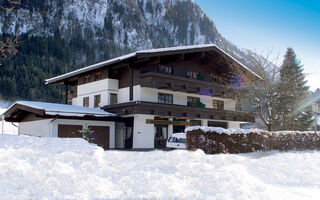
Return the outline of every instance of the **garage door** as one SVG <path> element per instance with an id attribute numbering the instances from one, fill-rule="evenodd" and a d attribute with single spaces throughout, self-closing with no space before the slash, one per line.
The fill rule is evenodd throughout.
<path id="1" fill-rule="evenodd" d="M 58 125 L 58 137 L 65 138 L 81 138 L 82 136 L 80 132 L 78 131 L 82 129 L 82 126 L 80 125 Z"/>
<path id="2" fill-rule="evenodd" d="M 109 135 L 109 127 L 105 126 L 89 126 L 89 128 L 95 133 L 93 133 L 96 139 L 95 143 L 99 146 L 105 149 L 108 149 L 109 147 L 110 136 Z"/>
<path id="3" fill-rule="evenodd" d="M 110 138 L 109 131 L 109 127 L 105 126 L 89 126 L 89 128 L 93 131 L 94 131 L 92 136 L 95 138 L 94 144 L 95 143 L 99 146 L 105 149 L 107 149 L 109 148 Z M 58 127 L 58 137 L 65 138 L 81 138 L 82 136 L 79 130 L 82 130 L 82 126 L 80 125 L 63 125 L 59 124 Z"/>

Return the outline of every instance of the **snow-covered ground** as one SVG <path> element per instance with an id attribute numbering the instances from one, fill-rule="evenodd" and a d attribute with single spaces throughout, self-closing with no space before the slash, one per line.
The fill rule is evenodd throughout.
<path id="1" fill-rule="evenodd" d="M 0 134 L 14 134 L 14 135 L 18 134 L 18 127 L 17 129 L 18 124 L 17 123 L 13 123 L 16 125 L 14 125 L 11 123 L 4 121 L 1 120 L 1 116 L 0 118 Z M 0 108 L 0 117 L 7 109 L 5 108 Z"/>
<path id="2" fill-rule="evenodd" d="M 0 199 L 83 199 L 210 199 L 219 199 L 223 200 L 234 199 L 290 199 L 319 199 L 320 193 L 320 152 L 315 151 L 289 152 L 259 152 L 246 154 L 228 155 L 206 155 L 201 151 L 191 152 L 180 150 L 166 152 L 157 150 L 149 152 L 104 151 L 99 147 L 89 144 L 81 139 L 41 138 L 26 136 L 0 135 Z"/>

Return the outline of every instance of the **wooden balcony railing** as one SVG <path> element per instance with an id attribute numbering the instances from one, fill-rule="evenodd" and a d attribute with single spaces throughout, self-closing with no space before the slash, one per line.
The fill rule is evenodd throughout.
<path id="1" fill-rule="evenodd" d="M 193 118 L 198 118 L 218 120 L 234 121 L 245 122 L 255 122 L 255 117 L 253 113 L 240 111 L 219 110 L 215 110 L 211 108 L 206 108 L 190 107 L 182 105 L 170 104 L 164 104 L 151 102 L 137 101 L 132 102 L 124 103 L 113 105 L 108 105 L 103 107 L 104 110 L 110 112 L 120 115 L 139 114 L 146 114 L 164 116 L 180 117 Z"/>
<path id="2" fill-rule="evenodd" d="M 148 87 L 160 89 L 165 89 L 174 91 L 178 91 L 190 93 L 200 94 L 210 96 L 225 97 L 227 92 L 227 86 L 220 84 L 203 80 L 199 80 L 191 79 L 185 77 L 181 77 L 173 75 L 155 72 L 148 72 L 140 74 L 140 85 L 143 87 Z"/>

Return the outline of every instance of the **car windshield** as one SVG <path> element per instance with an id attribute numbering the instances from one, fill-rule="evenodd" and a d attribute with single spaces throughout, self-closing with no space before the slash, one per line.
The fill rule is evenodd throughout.
<path id="1" fill-rule="evenodd" d="M 170 137 L 169 140 L 169 142 L 176 143 L 185 143 L 186 142 L 185 138 Z"/>

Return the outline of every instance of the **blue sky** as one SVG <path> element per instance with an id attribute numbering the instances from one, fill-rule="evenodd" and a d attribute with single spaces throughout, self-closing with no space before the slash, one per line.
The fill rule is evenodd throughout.
<path id="1" fill-rule="evenodd" d="M 263 54 L 267 51 L 273 51 L 273 58 L 280 54 L 280 64 L 287 47 L 292 47 L 304 66 L 304 70 L 311 90 L 315 90 L 316 88 L 320 88 L 320 0 L 194 0 L 215 23 L 219 32 L 227 39 L 239 47 L 256 51 Z"/>

